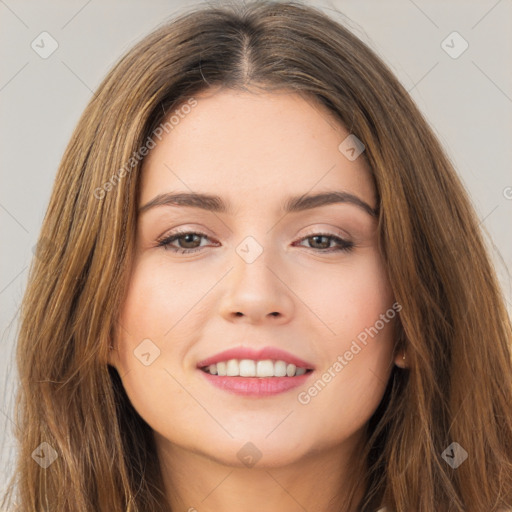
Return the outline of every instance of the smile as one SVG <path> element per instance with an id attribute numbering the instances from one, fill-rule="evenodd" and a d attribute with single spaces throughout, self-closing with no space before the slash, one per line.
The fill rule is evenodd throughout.
<path id="1" fill-rule="evenodd" d="M 302 375 L 312 370 L 302 367 L 298 367 L 294 364 L 286 362 L 282 360 L 273 361 L 271 360 L 231 359 L 226 361 L 221 361 L 217 363 L 201 368 L 204 372 L 214 375 L 233 377 L 257 377 L 261 378 L 278 377 L 293 377 Z"/>
<path id="2" fill-rule="evenodd" d="M 288 352 L 276 347 L 267 346 L 259 349 L 247 347 L 236 347 L 219 353 L 197 363 L 197 368 L 202 376 L 212 385 L 225 391 L 244 396 L 262 397 L 274 395 L 285 392 L 302 384 L 309 378 L 314 369 L 312 364 Z"/>
<path id="3" fill-rule="evenodd" d="M 231 359 L 227 361 L 223 361 L 200 368 L 200 372 L 209 383 L 216 387 L 233 394 L 249 397 L 265 397 L 283 393 L 303 384 L 314 370 L 302 367 L 280 360 L 275 361 L 269 360 L 253 360 L 245 359 L 239 360 Z"/>

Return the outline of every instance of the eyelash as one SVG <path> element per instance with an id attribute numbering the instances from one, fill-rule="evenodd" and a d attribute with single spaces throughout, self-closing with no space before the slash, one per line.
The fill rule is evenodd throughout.
<path id="1" fill-rule="evenodd" d="M 195 231 L 178 231 L 157 241 L 157 247 L 162 247 L 166 250 L 169 250 L 176 253 L 189 254 L 205 248 L 202 246 L 190 249 L 173 247 L 170 244 L 176 240 L 188 235 L 198 235 L 204 238 L 208 238 L 207 234 Z M 301 242 L 310 238 L 321 236 L 322 237 L 326 237 L 335 241 L 341 247 L 335 248 L 321 249 L 309 248 L 323 253 L 344 252 L 349 252 L 353 250 L 355 244 L 338 236 L 328 233 L 320 233 L 309 234 L 298 241 Z"/>

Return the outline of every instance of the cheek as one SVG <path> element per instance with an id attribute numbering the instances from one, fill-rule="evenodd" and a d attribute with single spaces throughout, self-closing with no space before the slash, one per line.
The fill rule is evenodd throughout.
<path id="1" fill-rule="evenodd" d="M 171 271 L 164 258 L 159 260 L 142 257 L 135 267 L 130 278 L 130 285 L 123 306 L 120 317 L 120 322 L 131 338 L 140 338 L 149 337 L 158 340 L 164 340 L 195 303 L 199 301 L 204 292 L 203 288 L 186 277 L 184 272 L 179 269 Z"/>
<path id="2" fill-rule="evenodd" d="M 323 311 L 325 322 L 332 330 L 322 337 L 318 351 L 322 353 L 322 366 L 315 381 L 298 397 L 298 401 L 313 417 L 317 414 L 324 416 L 326 430 L 336 437 L 336 432 L 349 431 L 364 424 L 374 412 L 384 393 L 393 366 L 394 326 L 397 312 L 393 307 L 394 299 L 384 266 L 376 253 L 368 253 L 365 258 L 361 258 L 352 266 L 339 267 L 336 273 L 331 272 Z"/>
<path id="3" fill-rule="evenodd" d="M 330 333 L 326 330 L 327 347 L 339 349 L 347 339 L 351 339 L 356 337 L 367 328 L 371 327 L 392 305 L 394 300 L 392 290 L 388 280 L 386 270 L 377 251 L 372 249 L 360 255 L 355 256 L 339 265 L 333 265 L 325 269 L 325 274 L 316 273 L 315 286 L 307 285 L 310 299 L 315 304 L 314 309 L 329 328 Z"/>
<path id="4" fill-rule="evenodd" d="M 130 279 L 130 284 L 120 314 L 116 336 L 116 345 L 118 349 L 117 369 L 130 402 L 141 417 L 156 431 L 164 431 L 171 437 L 178 436 L 183 428 L 181 424 L 168 420 L 175 416 L 178 403 L 180 416 L 185 423 L 194 422 L 197 414 L 185 390 L 189 385 L 177 367 L 177 362 L 182 361 L 186 348 L 186 338 L 181 331 L 186 322 L 180 322 L 190 308 L 190 304 L 194 302 L 194 287 L 180 281 L 179 274 L 174 272 L 171 280 L 170 273 L 160 266 L 141 259 L 133 269 Z M 183 335 L 175 335 L 169 344 L 171 335 L 179 332 Z"/>

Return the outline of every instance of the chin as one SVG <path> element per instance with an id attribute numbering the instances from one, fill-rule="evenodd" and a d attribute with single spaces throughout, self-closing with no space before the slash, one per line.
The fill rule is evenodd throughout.
<path id="1" fill-rule="evenodd" d="M 217 439 L 208 442 L 207 446 L 198 447 L 197 453 L 217 462 L 230 467 L 263 469 L 287 466 L 297 463 L 308 454 L 305 448 L 307 444 L 303 438 L 293 439 L 286 435 L 279 436 L 274 433 L 267 437 L 267 433 L 256 434 L 248 432 L 246 436 L 239 434 L 234 439 L 228 438 L 223 440 Z"/>

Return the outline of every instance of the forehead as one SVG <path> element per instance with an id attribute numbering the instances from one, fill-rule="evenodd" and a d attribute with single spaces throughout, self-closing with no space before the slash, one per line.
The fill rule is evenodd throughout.
<path id="1" fill-rule="evenodd" d="M 173 128 L 165 134 L 147 156 L 143 166 L 140 203 L 144 204 L 158 194 L 171 191 L 211 192 L 225 197 L 227 201 L 254 200 L 261 204 L 279 200 L 285 196 L 330 189 L 343 190 L 354 193 L 370 204 L 375 205 L 374 189 L 367 163 L 362 156 L 351 162 L 338 148 L 349 133 L 326 109 L 316 101 L 295 93 L 286 92 L 256 93 L 225 90 L 216 92 L 208 91 L 194 97 L 196 105 L 173 118 Z"/>

